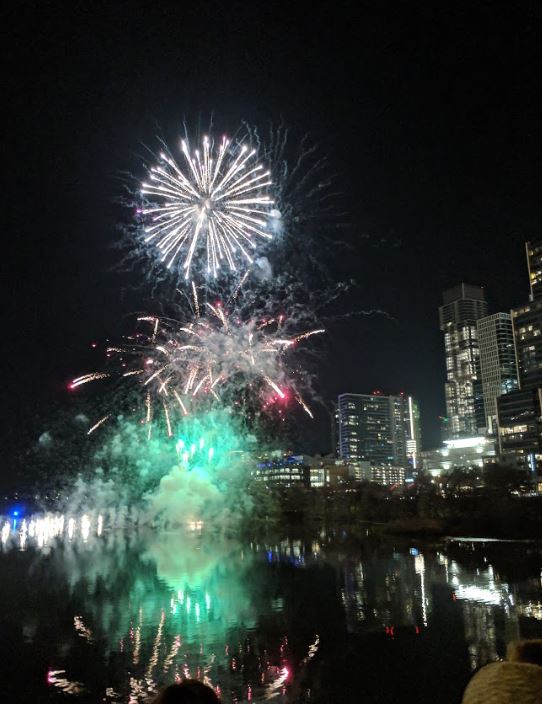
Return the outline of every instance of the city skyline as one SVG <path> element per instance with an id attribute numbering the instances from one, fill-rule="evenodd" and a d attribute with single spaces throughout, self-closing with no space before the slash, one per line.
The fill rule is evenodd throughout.
<path id="1" fill-rule="evenodd" d="M 114 336 L 127 315 L 142 307 L 139 272 L 118 265 L 117 229 L 131 217 L 118 203 L 126 189 L 126 173 L 141 178 L 147 154 L 159 136 L 175 136 L 180 122 L 208 125 L 211 118 L 219 131 L 234 132 L 243 120 L 267 130 L 270 122 L 286 125 L 295 145 L 306 133 L 329 164 L 337 199 L 333 207 L 340 227 L 328 229 L 325 264 L 330 279 L 357 282 L 329 309 L 327 352 L 318 363 L 319 397 L 330 400 L 349 390 L 411 393 L 420 400 L 424 440 L 430 447 L 439 441 L 439 416 L 444 414 L 443 367 L 436 309 L 443 290 L 461 281 L 484 286 L 490 313 L 509 310 L 527 298 L 523 244 L 539 231 L 536 155 L 542 148 L 538 116 L 529 103 L 538 88 L 531 67 L 539 58 L 528 17 L 505 10 L 454 9 L 450 15 L 403 8 L 381 13 L 365 8 L 364 31 L 345 43 L 341 17 L 332 20 L 333 33 L 323 15 L 292 9 L 290 19 L 274 17 L 270 10 L 243 12 L 245 31 L 240 35 L 232 15 L 217 7 L 197 41 L 182 45 L 170 38 L 169 27 L 180 19 L 175 12 L 143 16 L 112 7 L 91 17 L 99 46 L 87 43 L 87 23 L 74 11 L 25 11 L 13 17 L 6 103 L 9 123 L 8 164 L 13 175 L 7 185 L 7 271 L 3 281 L 7 328 L 10 332 L 9 373 L 3 378 L 5 406 L 14 423 L 3 429 L 5 446 L 16 452 L 46 431 L 52 409 L 69 408 L 65 384 L 92 363 L 91 344 Z M 330 420 L 320 407 L 315 422 L 304 427 L 304 443 L 316 451 Z M 296 26 L 307 26 L 307 36 L 322 36 L 298 63 Z M 505 25 L 511 31 L 508 60 L 503 64 L 501 43 L 493 41 Z M 189 8 L 182 16 L 183 27 L 200 28 L 199 15 Z M 36 428 L 27 428 L 27 411 L 21 399 L 32 396 Z M 126 25 L 126 35 L 138 39 L 128 47 L 118 42 L 115 27 Z M 222 52 L 221 67 L 200 48 L 207 42 Z M 262 26 L 266 40 L 264 49 L 249 29 Z M 435 57 L 418 73 L 421 54 Z M 446 54 L 440 36 L 445 30 L 450 45 Z M 31 129 L 35 114 L 40 114 L 39 131 Z M 155 52 L 155 38 L 163 36 L 165 44 Z M 34 31 L 33 51 L 23 50 Z M 482 39 L 471 28 L 483 27 Z M 524 132 L 530 140 L 517 142 Z"/>
<path id="2" fill-rule="evenodd" d="M 443 348 L 446 372 L 445 395 L 447 416 L 443 418 L 441 443 L 431 448 L 421 442 L 418 404 L 409 396 L 384 396 L 381 391 L 373 391 L 373 395 L 351 393 L 339 395 L 337 405 L 338 440 L 337 455 L 346 462 L 384 467 L 394 465 L 408 468 L 404 448 L 398 449 L 396 438 L 399 434 L 408 445 L 408 426 L 415 454 L 410 457 L 410 469 L 416 475 L 416 457 L 420 453 L 420 467 L 438 473 L 469 466 L 481 468 L 501 462 L 522 467 L 536 474 L 542 460 L 541 426 L 542 420 L 542 286 L 542 239 L 525 242 L 526 266 L 530 289 L 529 302 L 508 312 L 489 313 L 484 288 L 461 283 L 444 291 L 439 312 L 440 331 L 444 333 Z M 397 403 L 402 407 L 403 398 L 408 398 L 409 408 L 417 408 L 415 413 L 397 415 L 403 425 L 397 425 L 393 409 Z M 414 433 L 413 417 L 417 419 Z"/>

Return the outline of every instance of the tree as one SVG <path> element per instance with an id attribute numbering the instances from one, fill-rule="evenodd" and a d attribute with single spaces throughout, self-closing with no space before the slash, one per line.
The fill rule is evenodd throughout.
<path id="1" fill-rule="evenodd" d="M 481 473 L 477 467 L 455 467 L 443 479 L 443 485 L 444 491 L 447 496 L 457 496 L 465 492 L 472 493 L 482 482 L 482 478 Z"/>
<path id="2" fill-rule="evenodd" d="M 525 469 L 502 463 L 499 463 L 485 468 L 484 473 L 484 480 L 486 487 L 490 490 L 498 492 L 505 493 L 524 490 L 529 487 L 529 474 Z"/>

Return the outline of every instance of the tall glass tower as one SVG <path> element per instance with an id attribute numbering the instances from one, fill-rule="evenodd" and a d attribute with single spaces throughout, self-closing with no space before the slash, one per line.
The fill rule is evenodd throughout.
<path id="1" fill-rule="evenodd" d="M 480 428 L 486 427 L 483 399 L 480 365 L 480 352 L 477 329 L 477 321 L 487 315 L 487 306 L 483 288 L 462 283 L 443 292 L 443 304 L 439 309 L 440 328 L 444 333 L 446 365 L 446 376 L 445 391 L 449 438 L 456 438 L 474 436 L 478 434 Z"/>

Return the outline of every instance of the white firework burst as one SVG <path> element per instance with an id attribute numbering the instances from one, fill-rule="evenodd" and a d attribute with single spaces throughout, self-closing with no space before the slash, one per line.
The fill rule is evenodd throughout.
<path id="1" fill-rule="evenodd" d="M 201 153 L 198 149 L 191 155 L 187 142 L 182 139 L 181 146 L 186 166 L 182 169 L 171 155 L 161 152 L 159 165 L 150 168 L 148 182 L 142 184 L 141 193 L 149 202 L 140 212 L 145 220 L 145 241 L 156 244 L 168 268 L 178 261 L 186 279 L 193 278 L 193 271 L 202 269 L 209 276 L 216 277 L 222 266 L 233 272 L 253 262 L 254 249 L 273 236 L 268 220 L 277 214 L 272 210 L 273 202 L 268 193 L 271 183 L 270 172 L 254 160 L 257 152 L 241 144 L 233 144 L 224 137 L 216 150 L 212 140 L 204 136 Z"/>

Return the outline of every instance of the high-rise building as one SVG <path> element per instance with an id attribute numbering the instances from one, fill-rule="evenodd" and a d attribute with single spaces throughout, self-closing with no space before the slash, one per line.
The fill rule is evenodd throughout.
<path id="1" fill-rule="evenodd" d="M 376 392 L 372 394 L 341 394 L 338 399 L 339 454 L 342 459 L 351 462 L 369 462 L 373 465 L 391 465 L 404 467 L 417 461 L 417 455 L 420 449 L 420 430 L 418 405 L 412 397 L 401 394 L 389 396 Z"/>
<path id="2" fill-rule="evenodd" d="M 529 303 L 511 311 L 516 350 L 519 385 L 522 390 L 531 389 L 542 387 L 542 240 L 526 242 L 526 251 L 530 288 Z"/>
<path id="3" fill-rule="evenodd" d="M 530 288 L 529 302 L 511 311 L 517 366 L 519 390 L 500 397 L 497 402 L 499 437 L 499 448 L 502 458 L 513 457 L 533 471 L 542 466 L 542 240 L 526 242 L 526 251 Z"/>
<path id="4" fill-rule="evenodd" d="M 542 299 L 542 240 L 530 241 L 525 243 L 528 270 L 529 274 L 530 296 L 531 301 Z"/>
<path id="5" fill-rule="evenodd" d="M 480 363 L 482 388 L 486 423 L 485 424 L 490 433 L 496 432 L 497 404 L 497 397 L 518 389 L 515 348 L 511 315 L 507 313 L 497 313 L 477 320 L 477 333 L 480 350 Z"/>
<path id="6" fill-rule="evenodd" d="M 485 417 L 480 369 L 480 351 L 478 342 L 476 322 L 487 315 L 487 306 L 483 288 L 462 283 L 445 291 L 443 295 L 443 304 L 439 309 L 440 330 L 444 331 L 446 364 L 446 377 L 445 390 L 449 437 L 454 438 L 476 436 L 479 428 L 485 427 Z"/>
<path id="7" fill-rule="evenodd" d="M 339 450 L 341 458 L 348 461 L 373 461 L 379 464 L 394 463 L 394 451 L 392 438 L 390 406 L 389 397 L 378 394 L 369 395 L 355 394 L 341 394 L 338 399 L 339 421 Z"/>

